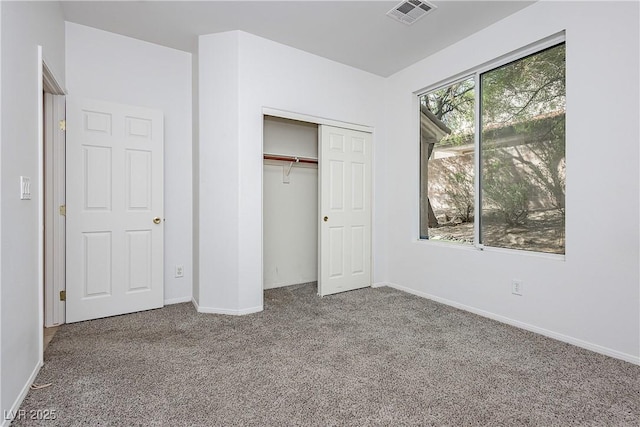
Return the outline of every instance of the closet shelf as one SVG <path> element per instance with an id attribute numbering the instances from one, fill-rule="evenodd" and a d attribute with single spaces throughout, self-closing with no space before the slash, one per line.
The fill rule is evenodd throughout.
<path id="1" fill-rule="evenodd" d="M 303 157 L 291 156 L 272 154 L 268 154 L 264 153 L 264 160 L 271 160 L 284 161 L 296 163 L 307 163 L 316 164 L 318 163 L 318 159 Z"/>

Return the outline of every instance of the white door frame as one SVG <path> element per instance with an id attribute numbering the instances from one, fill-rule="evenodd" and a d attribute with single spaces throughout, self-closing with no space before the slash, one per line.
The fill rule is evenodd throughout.
<path id="1" fill-rule="evenodd" d="M 320 125 L 327 125 L 357 131 L 364 132 L 372 134 L 372 147 L 374 143 L 374 128 L 370 126 L 346 122 L 279 109 L 267 107 L 263 107 L 261 119 L 264 123 L 264 116 L 271 116 L 310 123 Z M 261 260 L 262 264 L 261 273 L 261 289 L 264 285 L 264 167 L 261 176 L 261 231 Z M 373 233 L 373 208 L 375 200 L 373 193 L 373 189 L 375 184 L 374 173 L 375 156 L 373 153 L 371 161 L 372 190 L 370 195 L 371 199 L 371 233 Z M 370 276 L 373 283 L 373 236 L 371 236 L 371 249 Z M 318 219 L 318 244 L 320 244 L 320 210 L 321 206 L 319 204 Z M 318 154 L 318 171 L 320 171 L 321 154 L 319 149 Z M 264 153 L 264 135 L 262 135 L 262 150 Z M 320 247 L 318 253 L 318 264 L 320 264 Z M 320 265 L 318 265 L 318 276 L 320 273 Z M 318 147 L 320 150 L 320 141 L 318 141 Z M 321 188 L 319 188 L 319 198 Z M 320 187 L 320 178 L 318 181 Z"/>
<path id="2" fill-rule="evenodd" d="M 374 134 L 374 128 L 369 126 L 341 121 L 309 115 L 273 108 L 263 107 L 262 112 L 263 116 L 271 116 L 321 125 L 328 125 L 358 131 Z"/>
<path id="3" fill-rule="evenodd" d="M 45 159 L 44 146 L 45 142 L 44 119 L 44 100 L 43 91 L 55 95 L 64 96 L 65 92 L 43 57 L 43 51 L 42 46 L 38 46 L 38 68 L 37 72 L 38 102 L 38 209 L 38 271 L 39 319 L 38 324 L 40 364 L 43 362 L 43 354 L 44 350 L 43 341 L 43 327 L 45 323 L 45 267 L 44 263 L 45 257 L 45 219 L 44 215 L 45 199 L 44 189 L 45 177 Z M 57 128 L 57 123 L 53 123 L 54 129 Z"/>
<path id="4" fill-rule="evenodd" d="M 60 292 L 65 290 L 65 218 L 64 214 L 65 196 L 65 96 L 54 94 L 48 91 L 45 83 L 44 104 L 44 188 L 45 198 L 44 213 L 45 217 L 44 292 L 44 327 L 50 327 L 65 323 L 65 304 L 60 297 Z"/>

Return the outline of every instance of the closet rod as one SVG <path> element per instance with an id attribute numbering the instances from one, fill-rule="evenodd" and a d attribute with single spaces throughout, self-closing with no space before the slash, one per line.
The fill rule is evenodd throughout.
<path id="1" fill-rule="evenodd" d="M 275 155 L 269 154 L 264 154 L 264 160 L 274 160 L 294 162 L 305 163 L 318 164 L 318 159 L 291 156 Z"/>

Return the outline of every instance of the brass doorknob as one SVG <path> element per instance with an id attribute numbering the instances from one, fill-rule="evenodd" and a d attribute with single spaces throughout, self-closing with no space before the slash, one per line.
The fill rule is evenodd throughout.
<path id="1" fill-rule="evenodd" d="M 159 217 L 154 217 L 153 219 L 153 223 L 156 224 L 160 224 L 161 222 L 161 218 Z"/>
<path id="2" fill-rule="evenodd" d="M 323 220 L 324 218 L 324 222 L 327 222 L 329 218 L 327 217 L 329 216 L 324 216 Z"/>

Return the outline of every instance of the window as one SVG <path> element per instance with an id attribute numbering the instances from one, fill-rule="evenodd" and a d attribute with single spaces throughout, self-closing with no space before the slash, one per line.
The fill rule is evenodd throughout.
<path id="1" fill-rule="evenodd" d="M 421 175 L 420 190 L 420 238 L 549 253 L 565 254 L 565 44 L 561 43 L 508 63 L 483 71 L 430 91 L 420 96 L 420 139 Z"/>
<path id="2" fill-rule="evenodd" d="M 421 214 L 421 238 L 455 241 L 465 243 L 473 243 L 474 229 L 473 230 L 475 200 L 474 177 L 474 133 L 475 77 L 470 77 L 463 80 L 428 93 L 420 98 Z"/>

